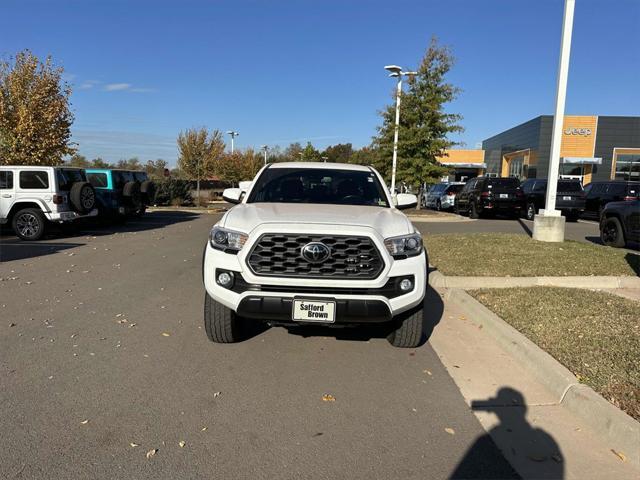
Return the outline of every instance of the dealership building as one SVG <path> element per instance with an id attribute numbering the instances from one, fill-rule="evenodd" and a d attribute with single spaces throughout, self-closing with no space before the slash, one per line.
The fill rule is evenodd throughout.
<path id="1" fill-rule="evenodd" d="M 640 117 L 620 116 L 584 116 L 566 115 L 564 119 L 560 152 L 560 177 L 580 179 L 584 185 L 593 181 L 615 179 L 640 180 Z M 514 176 L 520 178 L 546 178 L 550 159 L 553 116 L 544 114 L 483 141 L 481 150 L 449 150 L 445 156 L 438 159 L 440 163 L 451 168 L 450 180 L 462 180 L 482 174 L 490 176 Z"/>

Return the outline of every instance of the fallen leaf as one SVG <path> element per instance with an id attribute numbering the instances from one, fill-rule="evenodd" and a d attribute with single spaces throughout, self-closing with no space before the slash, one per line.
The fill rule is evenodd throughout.
<path id="1" fill-rule="evenodd" d="M 425 373 L 429 375 L 430 376 L 432 376 L 432 372 L 429 370 L 423 370 L 423 373 Z"/>
<path id="2" fill-rule="evenodd" d="M 206 425 L 205 427 L 202 427 L 201 431 L 206 431 L 207 429 Z"/>
<path id="3" fill-rule="evenodd" d="M 146 454 L 146 458 L 149 459 L 155 455 L 158 451 L 158 449 L 151 449 L 153 450 L 149 450 Z"/>
<path id="4" fill-rule="evenodd" d="M 163 331 L 162 336 L 169 337 L 170 335 L 169 333 L 165 332 L 164 333 Z"/>
<path id="5" fill-rule="evenodd" d="M 181 440 L 178 444 L 181 448 L 185 448 L 184 447 L 186 444 L 186 442 L 182 440 L 182 442 Z"/>
<path id="6" fill-rule="evenodd" d="M 613 449 L 611 449 L 611 452 L 617 456 L 618 458 L 624 462 L 626 462 L 626 456 L 623 452 L 619 452 Z"/>
<path id="7" fill-rule="evenodd" d="M 560 454 L 553 454 L 551 458 L 557 463 L 562 463 L 562 458 Z"/>
<path id="8" fill-rule="evenodd" d="M 215 392 L 213 395 L 214 398 L 216 398 L 220 396 L 221 394 L 221 392 Z"/>
<path id="9" fill-rule="evenodd" d="M 335 400 L 336 400 L 334 396 L 330 394 L 325 394 L 322 396 L 322 400 L 325 402 L 335 402 Z"/>
<path id="10" fill-rule="evenodd" d="M 446 433 L 449 433 L 451 435 L 455 435 L 455 430 L 452 428 L 448 427 L 444 429 Z"/>
<path id="11" fill-rule="evenodd" d="M 86 425 L 89 421 L 88 419 L 85 420 L 81 422 L 82 425 Z"/>
<path id="12" fill-rule="evenodd" d="M 134 442 L 131 442 L 130 445 L 133 448 L 137 447 L 140 445 Z"/>

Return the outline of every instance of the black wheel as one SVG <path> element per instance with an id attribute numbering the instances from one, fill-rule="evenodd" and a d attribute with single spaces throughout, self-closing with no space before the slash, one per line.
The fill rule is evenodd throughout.
<path id="1" fill-rule="evenodd" d="M 232 310 L 211 298 L 207 292 L 205 292 L 204 317 L 206 334 L 211 341 L 218 343 L 232 343 L 240 341 L 245 338 L 245 331 L 242 319 Z"/>
<path id="2" fill-rule="evenodd" d="M 415 348 L 420 344 L 423 334 L 423 306 L 422 303 L 419 307 L 412 310 L 401 315 L 399 327 L 388 335 L 387 339 L 392 346 L 403 348 Z"/>
<path id="3" fill-rule="evenodd" d="M 478 212 L 476 204 L 474 202 L 470 202 L 469 215 L 470 218 L 472 219 L 476 219 L 480 218 L 479 212 Z"/>
<path id="4" fill-rule="evenodd" d="M 77 212 L 83 214 L 89 212 L 95 208 L 96 202 L 95 190 L 91 184 L 87 182 L 75 182 L 71 188 L 69 196 L 71 204 Z"/>
<path id="5" fill-rule="evenodd" d="M 614 217 L 610 217 L 603 222 L 600 235 L 603 243 L 608 246 L 621 248 L 625 246 L 624 233 L 620 221 Z"/>
<path id="6" fill-rule="evenodd" d="M 534 220 L 534 219 L 536 212 L 535 204 L 531 202 L 530 202 L 526 204 L 525 217 L 528 220 Z"/>
<path id="7" fill-rule="evenodd" d="M 45 218 L 43 214 L 39 209 L 29 208 L 17 211 L 12 220 L 12 226 L 15 233 L 21 240 L 34 241 L 41 239 L 45 232 Z"/>

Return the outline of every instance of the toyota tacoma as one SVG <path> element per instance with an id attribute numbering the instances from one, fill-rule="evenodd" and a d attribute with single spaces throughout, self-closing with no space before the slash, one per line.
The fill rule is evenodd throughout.
<path id="1" fill-rule="evenodd" d="M 379 173 L 370 167 L 347 164 L 295 162 L 271 164 L 264 166 L 247 189 L 234 188 L 225 190 L 223 198 L 234 205 L 211 230 L 203 258 L 203 277 L 206 290 L 204 308 L 205 329 L 210 340 L 221 344 L 241 341 L 257 323 L 285 326 L 308 324 L 336 327 L 386 324 L 389 342 L 396 347 L 414 347 L 420 344 L 423 332 L 423 301 L 428 282 L 427 257 L 420 234 L 400 209 L 415 207 L 417 200 L 414 194 L 390 195 Z"/>

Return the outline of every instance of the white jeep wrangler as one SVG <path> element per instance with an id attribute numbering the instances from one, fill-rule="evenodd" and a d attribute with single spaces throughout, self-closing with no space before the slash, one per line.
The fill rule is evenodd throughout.
<path id="1" fill-rule="evenodd" d="M 0 225 L 10 223 L 15 233 L 20 239 L 34 241 L 43 237 L 48 222 L 70 222 L 82 217 L 98 215 L 95 206 L 95 191 L 91 184 L 86 181 L 86 176 L 83 169 L 68 167 L 30 166 L 0 166 Z"/>
<path id="2" fill-rule="evenodd" d="M 206 290 L 204 312 L 206 332 L 211 341 L 225 343 L 243 340 L 257 322 L 288 326 L 302 324 L 334 326 L 386 324 L 389 343 L 399 347 L 416 347 L 421 341 L 423 330 L 423 301 L 428 281 L 427 258 L 420 235 L 400 209 L 414 207 L 418 201 L 414 195 L 398 194 L 394 202 L 378 173 L 373 168 L 358 165 L 304 162 L 300 163 L 278 163 L 265 166 L 247 189 L 226 189 L 222 197 L 235 204 L 211 230 L 203 261 L 203 277 Z"/>

